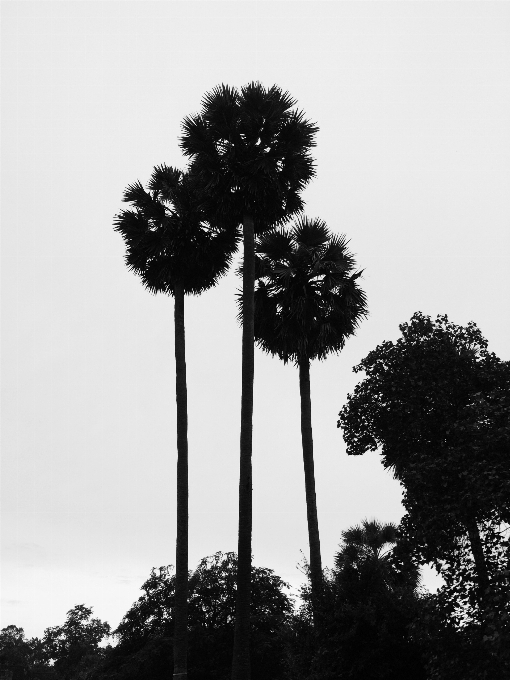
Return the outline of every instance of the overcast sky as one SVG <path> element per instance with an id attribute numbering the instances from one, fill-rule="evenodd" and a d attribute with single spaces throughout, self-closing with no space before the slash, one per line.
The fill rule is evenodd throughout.
<path id="1" fill-rule="evenodd" d="M 311 374 L 318 510 L 324 564 L 331 567 L 342 531 L 366 517 L 398 522 L 403 514 L 400 485 L 382 468 L 377 453 L 347 457 L 336 414 L 359 379 L 351 368 L 380 342 L 398 338 L 398 326 L 418 310 L 430 315 L 445 313 L 458 325 L 474 319 L 498 356 L 509 360 L 510 240 L 510 4 L 506 2 L 244 2 L 99 2 L 2 2 L 2 227 L 2 386 L 2 626 L 17 624 L 31 637 L 63 622 L 67 611 L 80 602 L 93 607 L 95 615 L 115 626 L 136 598 L 151 568 L 175 562 L 175 397 L 172 298 L 150 295 L 123 263 L 124 244 L 111 225 L 126 186 L 139 178 L 145 184 L 155 164 L 185 165 L 177 143 L 183 117 L 199 110 L 203 94 L 222 82 L 237 87 L 254 80 L 288 90 L 319 129 L 316 152 L 317 176 L 304 193 L 307 216 L 323 218 L 333 232 L 347 234 L 363 279 L 371 314 L 340 355 L 313 364 Z M 186 303 L 190 463 L 190 568 L 215 551 L 236 551 L 240 403 L 241 331 L 237 323 L 235 293 L 241 283 L 232 272 L 213 290 Z M 297 566 L 308 547 L 300 436 L 298 371 L 255 351 L 253 563 L 270 568 L 296 588 L 304 579 Z"/>

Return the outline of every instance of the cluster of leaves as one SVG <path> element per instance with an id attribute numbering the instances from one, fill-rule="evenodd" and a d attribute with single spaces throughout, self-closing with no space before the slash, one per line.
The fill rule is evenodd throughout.
<path id="1" fill-rule="evenodd" d="M 411 625 L 411 632 L 423 650 L 423 656 L 426 660 L 427 676 L 431 680 L 505 680 L 509 677 L 510 657 L 508 614 L 509 610 L 508 588 L 495 588 L 488 592 L 486 610 L 488 616 L 481 624 L 468 616 L 459 624 L 455 589 L 447 584 L 436 593 L 427 595 L 423 600 L 420 613 Z"/>
<path id="2" fill-rule="evenodd" d="M 407 629 L 419 603 L 416 572 L 396 562 L 393 550 L 385 550 L 396 538 L 395 527 L 366 521 L 362 526 L 343 533 L 344 545 L 336 557 L 335 568 L 326 575 L 320 614 L 320 636 L 312 624 L 311 585 L 303 588 L 303 606 L 295 611 L 285 583 L 268 568 L 253 567 L 252 592 L 252 679 L 257 680 L 323 680 L 343 678 L 377 680 L 407 678 L 403 669 L 411 670 L 416 680 L 421 678 L 421 660 Z M 173 620 L 172 613 L 175 591 L 175 576 L 169 568 L 153 570 L 142 588 L 143 594 L 131 607 L 113 634 L 117 639 L 117 645 L 100 648 L 101 638 L 109 633 L 109 626 L 91 618 L 92 610 L 80 605 L 71 610 L 64 625 L 46 630 L 43 640 L 26 641 L 15 626 L 1 632 L 1 640 L 15 640 L 1 646 L 9 668 L 15 670 L 14 680 L 129 680 L 166 678 L 172 665 Z M 234 553 L 217 553 L 200 561 L 196 570 L 190 573 L 189 638 L 189 680 L 226 679 L 230 677 L 235 617 L 236 557 Z"/>

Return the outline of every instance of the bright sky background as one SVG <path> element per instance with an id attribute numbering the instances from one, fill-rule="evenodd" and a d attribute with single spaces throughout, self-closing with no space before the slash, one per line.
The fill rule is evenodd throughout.
<path id="1" fill-rule="evenodd" d="M 45 627 L 62 624 L 69 609 L 82 602 L 114 627 L 137 597 L 152 567 L 175 563 L 175 400 L 172 298 L 151 296 L 123 263 L 124 244 L 111 226 L 126 186 L 138 178 L 145 184 L 155 164 L 185 165 L 177 144 L 183 117 L 199 110 L 202 95 L 221 82 L 238 87 L 253 80 L 287 89 L 319 129 L 316 152 L 317 177 L 304 193 L 307 215 L 324 219 L 333 231 L 346 234 L 363 274 L 371 315 L 341 354 L 311 368 L 318 510 L 324 564 L 331 567 L 342 531 L 366 517 L 398 522 L 402 514 L 400 486 L 383 469 L 376 454 L 347 458 L 336 416 L 359 378 L 350 369 L 380 342 L 398 338 L 398 326 L 418 310 L 430 315 L 445 313 L 458 325 L 474 319 L 499 357 L 509 360 L 510 240 L 510 4 L 506 2 L 357 2 L 41 1 L 2 2 L 3 233 L 2 602 L 2 625 L 21 625 L 28 636 L 41 636 Z M 236 321 L 235 293 L 241 283 L 232 272 L 212 291 L 186 303 L 190 463 L 190 568 L 215 551 L 236 551 L 240 401 L 241 331 Z M 308 550 L 299 422 L 298 370 L 256 351 L 254 420 L 254 564 L 272 568 L 296 588 L 304 579 L 296 567 Z"/>

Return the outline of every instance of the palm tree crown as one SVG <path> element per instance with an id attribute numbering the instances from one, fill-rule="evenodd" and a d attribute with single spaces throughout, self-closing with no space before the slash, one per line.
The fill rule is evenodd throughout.
<path id="1" fill-rule="evenodd" d="M 397 539 L 397 526 L 392 523 L 382 524 L 378 521 L 364 519 L 362 523 L 342 532 L 343 545 L 340 552 L 335 557 L 335 565 L 338 569 L 346 565 L 359 565 L 368 561 L 383 562 L 389 551 Z"/>
<path id="2" fill-rule="evenodd" d="M 354 333 L 361 319 L 367 315 L 366 296 L 356 283 L 362 272 L 354 272 L 354 259 L 347 249 L 347 242 L 344 236 L 332 235 L 323 221 L 301 217 L 289 233 L 277 228 L 259 237 L 256 248 L 257 284 L 255 292 L 255 337 L 260 347 L 269 353 L 278 355 L 284 362 L 291 360 L 298 364 L 300 360 L 324 359 L 328 353 L 341 351 L 347 338 Z"/>
<path id="3" fill-rule="evenodd" d="M 214 194 L 218 209 L 225 214 L 236 215 L 240 222 L 246 214 L 254 218 L 256 234 L 283 220 L 302 209 L 303 203 L 299 193 L 315 174 L 309 150 L 315 145 L 314 136 L 318 128 L 305 119 L 303 112 L 295 109 L 295 102 L 290 95 L 275 85 L 267 89 L 257 82 L 252 82 L 238 90 L 222 84 L 203 96 L 202 113 L 184 118 L 181 146 L 184 153 L 192 158 L 194 171 L 198 173 L 207 193 Z"/>
<path id="4" fill-rule="evenodd" d="M 191 174 L 162 164 L 154 169 L 146 191 L 138 180 L 124 191 L 123 201 L 131 203 L 132 209 L 122 211 L 115 217 L 114 228 L 123 236 L 127 249 L 125 257 L 127 267 L 140 276 L 145 287 L 154 293 L 161 292 L 175 295 L 175 285 L 183 285 L 185 294 L 199 294 L 213 286 L 219 277 L 226 273 L 238 242 L 239 234 L 232 221 L 225 216 L 221 223 L 211 220 L 206 199 L 202 197 L 201 187 L 196 177 Z"/>
<path id="5" fill-rule="evenodd" d="M 342 532 L 342 544 L 339 551 L 335 556 L 335 568 L 336 576 L 348 587 L 348 591 L 354 596 L 359 592 L 375 594 L 377 590 L 391 591 L 404 589 L 416 593 L 420 583 L 419 571 L 413 564 L 399 565 L 395 562 L 394 548 L 398 538 L 398 527 L 392 523 L 383 524 L 376 520 L 370 520 L 364 519 L 361 524 Z"/>

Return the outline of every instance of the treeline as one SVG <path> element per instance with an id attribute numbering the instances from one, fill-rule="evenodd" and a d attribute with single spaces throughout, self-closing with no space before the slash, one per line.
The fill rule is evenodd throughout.
<path id="1" fill-rule="evenodd" d="M 456 326 L 444 316 L 433 320 L 419 313 L 401 327 L 401 337 L 395 342 L 385 342 L 370 353 L 354 370 L 365 373 L 338 417 L 350 455 L 359 455 L 370 449 L 380 449 L 383 464 L 403 483 L 405 514 L 399 526 L 366 520 L 344 532 L 331 570 L 323 570 L 319 597 L 313 597 L 309 568 L 297 607 L 288 593 L 288 587 L 270 568 L 252 567 L 250 654 L 253 680 L 506 680 L 510 677 L 510 362 L 503 362 L 487 350 L 487 344 L 476 325 Z M 108 624 L 92 617 L 92 609 L 79 605 L 70 610 L 64 625 L 46 629 L 42 639 L 26 640 L 22 629 L 12 625 L 0 631 L 0 664 L 16 680 L 125 680 L 166 678 L 173 664 L 176 576 L 170 568 L 153 569 L 142 591 L 113 634 Z M 237 555 L 219 553 L 203 559 L 188 579 L 188 673 L 190 680 L 230 678 L 236 613 Z M 445 583 L 434 595 L 420 589 L 419 566 L 434 563 Z M 112 635 L 114 644 L 98 646 Z"/>
<path id="2" fill-rule="evenodd" d="M 404 568 L 396 559 L 393 547 L 397 535 L 396 526 L 366 522 L 344 533 L 344 544 L 335 557 L 335 567 L 324 575 L 324 595 L 319 616 L 320 640 L 313 620 L 309 585 L 303 587 L 301 605 L 296 609 L 285 583 L 268 568 L 254 567 L 252 574 L 252 621 L 251 642 L 252 677 L 256 680 L 271 678 L 278 680 L 309 678 L 426 678 L 422 646 L 410 626 L 424 608 L 425 599 L 419 591 L 417 569 Z M 92 617 L 92 609 L 80 604 L 70 610 L 64 625 L 46 629 L 42 639 L 25 640 L 22 628 L 10 626 L 0 632 L 2 665 L 13 672 L 12 680 L 166 680 L 173 661 L 175 574 L 168 568 L 154 569 L 142 587 L 143 594 L 131 607 L 113 634 L 115 645 L 99 646 L 102 641 L 110 638 L 110 625 Z M 202 560 L 189 579 L 188 640 L 188 675 L 192 680 L 225 679 L 230 677 L 235 618 L 235 587 L 237 560 L 235 553 L 218 553 Z"/>
<path id="3" fill-rule="evenodd" d="M 447 586 L 432 596 L 420 589 L 418 568 L 403 557 L 398 528 L 393 525 L 366 520 L 345 532 L 332 569 L 324 571 L 324 590 L 319 609 L 319 616 L 314 625 L 309 584 L 302 587 L 299 608 L 288 593 L 289 586 L 270 569 L 253 566 L 251 658 L 253 680 L 328 680 L 337 679 L 372 680 L 483 679 L 507 678 L 509 630 L 502 631 L 499 652 L 482 639 L 478 624 L 459 626 L 450 618 Z M 63 625 L 47 629 L 41 639 L 26 639 L 22 629 L 11 625 L 0 631 L 0 666 L 11 680 L 165 680 L 173 663 L 175 575 L 170 567 L 155 568 L 141 588 L 143 592 L 112 633 L 108 624 L 92 617 L 92 609 L 80 604 L 69 611 Z M 203 559 L 189 577 L 188 642 L 188 674 L 191 680 L 229 679 L 235 619 L 236 554 L 221 552 Z"/>

